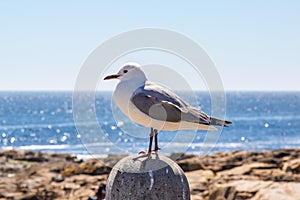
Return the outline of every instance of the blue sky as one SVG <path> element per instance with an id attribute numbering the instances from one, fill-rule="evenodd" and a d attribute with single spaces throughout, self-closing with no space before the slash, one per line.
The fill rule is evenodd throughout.
<path id="1" fill-rule="evenodd" d="M 300 1 L 191 1 L 187 3 L 171 1 L 102 1 L 32 1 L 0 1 L 0 90 L 72 90 L 81 66 L 90 53 L 100 44 L 111 37 L 120 33 L 138 28 L 153 27 L 173 30 L 188 36 L 202 46 L 215 63 L 223 81 L 226 90 L 300 90 Z"/>

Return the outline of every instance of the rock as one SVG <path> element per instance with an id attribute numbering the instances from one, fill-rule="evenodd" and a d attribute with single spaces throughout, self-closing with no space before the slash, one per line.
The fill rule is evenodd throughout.
<path id="1" fill-rule="evenodd" d="M 272 183 L 270 182 L 259 181 L 253 180 L 234 180 L 236 181 L 232 181 L 225 183 L 221 184 L 217 184 L 211 187 L 211 191 L 212 191 L 210 194 L 209 199 L 213 200 L 214 199 L 226 200 L 233 199 L 251 199 L 257 192 L 260 188 L 264 188 L 270 185 Z"/>
<path id="2" fill-rule="evenodd" d="M 283 171 L 288 172 L 296 173 L 300 173 L 300 159 L 295 159 L 291 160 L 287 162 L 284 163 L 283 167 Z"/>
<path id="3" fill-rule="evenodd" d="M 63 189 L 66 190 L 73 190 L 81 188 L 79 187 L 81 186 L 73 183 L 65 183 L 67 184 L 63 185 Z"/>
<path id="4" fill-rule="evenodd" d="M 279 199 L 286 200 L 293 200 L 300 199 L 300 183 L 281 183 L 269 181 L 261 181 L 259 180 L 255 181 L 251 181 L 244 180 L 240 181 L 234 181 L 226 184 L 214 190 L 211 195 L 209 199 L 217 199 L 221 196 L 222 198 L 227 193 L 229 200 L 233 194 L 235 199 L 246 199 L 259 200 L 272 199 L 281 200 Z M 234 190 L 230 190 L 230 188 L 234 188 Z"/>
<path id="5" fill-rule="evenodd" d="M 63 182 L 64 180 L 64 176 L 61 174 L 56 175 L 54 178 L 52 178 L 53 181 L 58 182 Z"/>
<path id="6" fill-rule="evenodd" d="M 177 162 L 180 167 L 185 171 L 192 171 L 196 170 L 205 169 L 205 168 L 201 162 L 198 157 L 191 157 L 193 158 L 184 159 Z"/>
<path id="7" fill-rule="evenodd" d="M 44 162 L 49 160 L 44 156 L 43 155 L 41 152 L 27 152 L 24 154 L 20 154 L 18 155 L 13 159 L 17 160 L 21 160 L 31 162 Z"/>
<path id="8" fill-rule="evenodd" d="M 240 192 L 236 192 L 235 197 L 236 200 L 238 200 L 251 199 L 254 195 L 256 193 L 252 193 L 247 191 L 244 191 Z"/>
<path id="9" fill-rule="evenodd" d="M 110 173 L 111 168 L 108 166 L 102 161 L 98 159 L 91 159 L 84 162 L 79 163 L 77 164 L 73 163 L 65 167 L 62 173 L 62 175 L 67 177 L 70 176 L 78 174 L 100 175 L 101 175 Z"/>
<path id="10" fill-rule="evenodd" d="M 223 185 L 223 186 L 230 187 L 234 187 L 237 193 L 245 193 L 245 192 L 254 194 L 261 188 L 265 188 L 269 187 L 272 183 L 272 181 L 268 181 L 252 180 L 236 180 L 238 181 L 233 181 Z"/>
<path id="11" fill-rule="evenodd" d="M 236 193 L 235 188 L 236 187 L 220 187 L 218 188 L 212 192 L 210 196 L 209 195 L 209 200 L 234 200 L 235 198 Z"/>
<path id="12" fill-rule="evenodd" d="M 22 196 L 21 200 L 40 200 L 42 199 L 37 196 L 35 195 L 37 194 L 32 193 L 31 194 L 27 194 L 23 195 Z"/>
<path id="13" fill-rule="evenodd" d="M 71 176 L 77 174 L 75 173 L 77 166 L 73 165 L 72 165 L 70 166 L 65 167 L 65 168 L 62 173 L 62 176 L 65 177 Z"/>
<path id="14" fill-rule="evenodd" d="M 190 194 L 188 182 L 181 168 L 172 160 L 164 156 L 156 154 L 148 154 L 144 155 L 136 155 L 125 157 L 115 165 L 110 174 L 106 188 L 106 199 L 109 200 L 116 199 L 120 200 L 131 199 L 139 200 L 146 199 L 152 200 L 157 199 L 165 200 L 172 199 L 190 199 Z"/>
<path id="15" fill-rule="evenodd" d="M 16 157 L 16 156 L 24 154 L 24 152 L 22 151 L 11 150 L 5 151 L 4 150 L 2 151 L 1 152 L 0 156 L 3 156 L 7 158 L 8 159 L 15 159 Z"/>
<path id="16" fill-rule="evenodd" d="M 245 164 L 241 166 L 236 167 L 229 170 L 225 170 L 217 174 L 224 174 L 237 175 L 241 175 L 250 174 L 253 170 L 258 169 L 272 169 L 276 168 L 276 165 L 272 164 L 262 163 L 253 163 L 249 164 Z"/>
<path id="17" fill-rule="evenodd" d="M 87 161 L 79 164 L 79 165 L 75 170 L 76 174 L 81 174 L 81 173 L 85 174 L 96 175 L 108 174 L 110 172 L 111 168 L 107 166 L 104 162 L 98 159 L 91 159 Z"/>
<path id="18" fill-rule="evenodd" d="M 82 174 L 74 176 L 73 176 L 66 179 L 66 181 L 70 182 L 75 183 L 81 186 L 81 187 L 84 186 L 88 185 L 87 180 L 89 180 L 89 183 L 95 184 L 99 182 L 105 181 L 107 179 L 106 176 L 93 176 Z"/>
<path id="19" fill-rule="evenodd" d="M 279 150 L 254 152 L 247 151 L 221 152 L 210 155 L 200 157 L 195 155 L 189 155 L 178 153 L 171 155 L 171 157 L 180 158 L 176 161 L 186 172 L 186 176 L 189 181 L 190 190 L 192 199 L 197 200 L 205 200 L 217 198 L 223 198 L 246 199 L 254 199 L 258 200 L 269 199 L 300 199 L 298 189 L 300 186 L 300 149 L 283 149 Z M 49 153 L 20 151 L 14 150 L 0 150 L 0 200 L 7 199 L 86 199 L 90 196 L 94 196 L 97 191 L 100 184 L 106 182 L 108 174 L 111 171 L 110 166 L 126 156 L 124 155 L 110 155 L 106 158 L 86 160 L 86 161 L 78 160 L 75 156 L 67 154 Z M 147 176 L 149 180 L 145 184 L 150 185 L 149 172 Z"/>
<path id="20" fill-rule="evenodd" d="M 203 198 L 208 196 L 208 184 L 214 177 L 214 173 L 210 170 L 196 170 L 198 171 L 193 171 L 187 172 L 185 173 L 189 183 L 191 195 L 193 195 L 193 199 L 195 199 L 194 195 L 195 196 L 200 196 Z"/>
<path id="21" fill-rule="evenodd" d="M 300 183 L 273 183 L 269 185 L 269 186 L 261 188 L 258 189 L 256 195 L 251 199 L 254 200 L 264 200 L 268 199 L 285 200 L 299 200 L 300 198 L 300 192 L 299 187 L 300 189 Z"/>

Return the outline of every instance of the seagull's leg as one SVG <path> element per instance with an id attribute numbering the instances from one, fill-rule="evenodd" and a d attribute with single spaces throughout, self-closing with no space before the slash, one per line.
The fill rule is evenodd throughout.
<path id="1" fill-rule="evenodd" d="M 155 133 L 153 128 L 151 128 L 151 131 L 149 137 L 150 135 L 149 145 L 148 152 L 146 151 L 142 151 L 138 153 L 140 154 L 147 154 L 145 153 L 150 154 L 152 151 L 152 147 L 153 137 Z"/>
<path id="2" fill-rule="evenodd" d="M 155 143 L 155 147 L 154 151 L 157 151 L 161 149 L 158 147 L 158 133 L 157 129 L 154 129 Z"/>
<path id="3" fill-rule="evenodd" d="M 153 128 L 151 128 L 150 137 L 149 145 L 148 152 L 149 153 L 151 153 L 152 149 L 152 145 L 153 137 L 155 133 Z"/>

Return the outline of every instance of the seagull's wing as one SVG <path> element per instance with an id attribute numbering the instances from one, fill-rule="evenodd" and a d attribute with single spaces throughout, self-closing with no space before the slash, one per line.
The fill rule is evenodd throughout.
<path id="1" fill-rule="evenodd" d="M 140 93 L 136 93 L 132 96 L 131 100 L 138 109 L 144 113 L 155 119 L 164 121 L 179 122 L 181 119 L 181 111 L 179 107 L 167 101 L 158 100 L 157 98 L 151 95 L 143 93 L 144 92 L 138 92 Z"/>
<path id="2" fill-rule="evenodd" d="M 211 121 L 209 116 L 204 113 L 198 109 L 187 104 L 181 98 L 171 91 L 156 84 L 150 82 L 146 82 L 146 84 L 138 88 L 132 95 L 131 100 L 136 107 L 142 112 L 146 114 L 155 119 L 160 120 L 174 122 L 178 122 L 182 120 L 202 124 L 209 125 Z"/>

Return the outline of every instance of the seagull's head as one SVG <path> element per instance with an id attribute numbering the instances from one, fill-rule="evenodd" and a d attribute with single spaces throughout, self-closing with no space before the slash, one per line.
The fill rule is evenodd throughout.
<path id="1" fill-rule="evenodd" d="M 117 74 L 110 75 L 105 77 L 104 80 L 114 79 L 118 79 L 122 81 L 125 80 L 137 80 L 146 81 L 146 77 L 144 72 L 140 65 L 136 63 L 127 63 L 123 65 Z"/>

